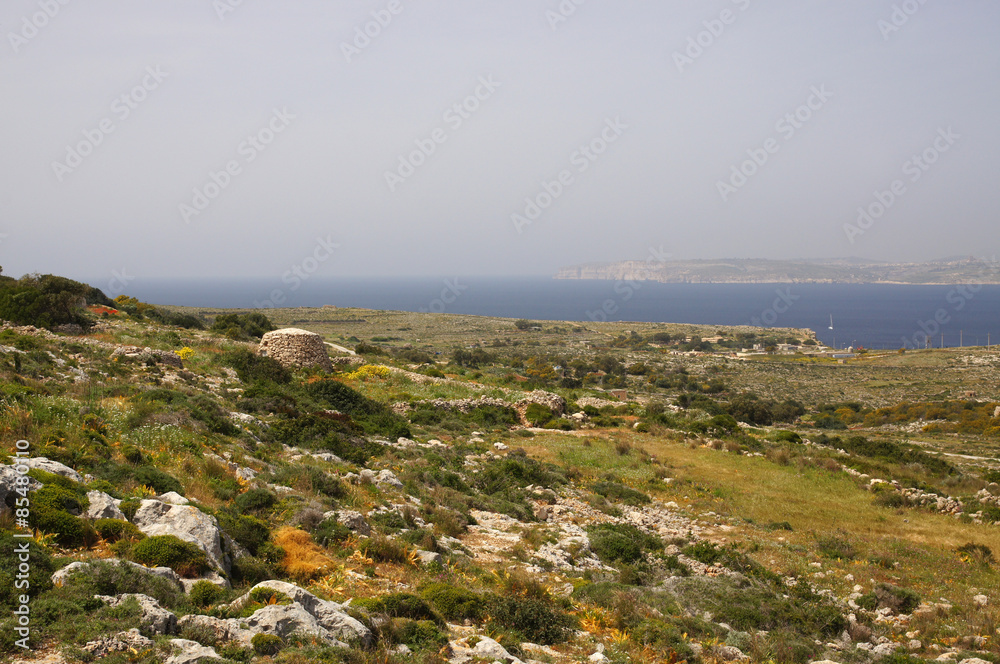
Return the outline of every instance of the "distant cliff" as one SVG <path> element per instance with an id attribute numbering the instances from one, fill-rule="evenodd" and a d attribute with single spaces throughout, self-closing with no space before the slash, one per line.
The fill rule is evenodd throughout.
<path id="1" fill-rule="evenodd" d="M 555 278 L 568 279 L 651 281 L 667 283 L 876 283 L 926 285 L 981 284 L 1000 284 L 1000 262 L 971 258 L 963 258 L 921 263 L 886 263 L 862 261 L 851 259 L 786 261 L 758 259 L 691 260 L 687 261 L 627 261 L 607 263 L 593 263 L 561 268 Z"/>

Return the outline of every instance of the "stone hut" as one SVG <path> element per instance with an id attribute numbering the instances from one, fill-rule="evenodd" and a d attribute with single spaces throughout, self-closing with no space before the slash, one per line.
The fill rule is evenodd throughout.
<path id="1" fill-rule="evenodd" d="M 273 358 L 285 367 L 294 368 L 318 367 L 326 371 L 332 371 L 332 365 L 324 343 L 321 336 L 312 332 L 296 328 L 286 328 L 269 332 L 264 335 L 257 349 L 257 355 Z"/>

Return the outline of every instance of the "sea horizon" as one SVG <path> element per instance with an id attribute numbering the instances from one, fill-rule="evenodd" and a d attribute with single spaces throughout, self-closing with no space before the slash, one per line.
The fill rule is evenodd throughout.
<path id="1" fill-rule="evenodd" d="M 157 305 L 226 309 L 257 309 L 330 306 L 349 308 L 472 315 L 545 321 L 662 323 L 811 329 L 820 341 L 836 348 L 859 347 L 892 349 L 925 347 L 929 342 L 932 347 L 987 346 L 1000 337 L 1000 285 L 828 284 L 798 283 L 722 284 L 691 284 L 557 279 L 549 277 L 346 277 L 222 279 L 134 279 L 122 289 L 129 295 Z M 111 297 L 119 294 L 100 282 L 90 282 Z"/>

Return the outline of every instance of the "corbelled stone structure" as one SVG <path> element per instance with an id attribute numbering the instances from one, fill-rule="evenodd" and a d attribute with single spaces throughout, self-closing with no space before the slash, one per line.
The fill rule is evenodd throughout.
<path id="1" fill-rule="evenodd" d="M 332 371 L 332 365 L 324 343 L 321 336 L 312 332 L 296 328 L 286 328 L 269 332 L 264 335 L 258 347 L 257 354 L 273 358 L 285 367 L 294 368 L 318 367 L 326 371 Z"/>

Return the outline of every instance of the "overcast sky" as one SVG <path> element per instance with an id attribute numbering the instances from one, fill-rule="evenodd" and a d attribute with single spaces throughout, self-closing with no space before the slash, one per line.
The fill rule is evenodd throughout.
<path id="1" fill-rule="evenodd" d="M 50 271 L 99 283 L 124 270 L 131 278 L 280 275 L 294 265 L 323 276 L 543 274 L 580 262 L 649 258 L 651 248 L 678 258 L 855 256 L 896 261 L 997 253 L 1000 167 L 1000 4 L 993 0 L 837 0 L 810 2 L 627 0 L 241 0 L 4 0 L 0 7 L 0 264 L 7 275 Z"/>

